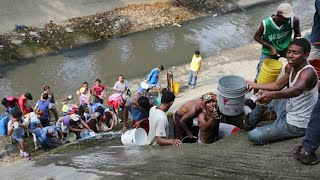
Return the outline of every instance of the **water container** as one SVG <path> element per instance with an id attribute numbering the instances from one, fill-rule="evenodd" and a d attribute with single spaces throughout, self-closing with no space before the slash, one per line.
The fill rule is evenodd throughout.
<path id="1" fill-rule="evenodd" d="M 7 125 L 10 119 L 7 115 L 3 114 L 5 115 L 0 115 L 0 136 L 6 136 L 7 134 Z"/>
<path id="2" fill-rule="evenodd" d="M 69 132 L 66 137 L 66 140 L 70 142 L 72 142 L 76 140 L 76 138 L 77 138 L 75 133 L 71 132 Z"/>
<path id="3" fill-rule="evenodd" d="M 152 103 L 153 106 L 159 106 L 161 103 L 161 97 L 159 96 L 150 96 L 149 98 Z"/>
<path id="4" fill-rule="evenodd" d="M 273 59 L 265 59 L 262 65 L 257 81 L 260 84 L 264 84 L 271 83 L 276 81 L 282 69 L 282 65 L 283 66 L 281 62 L 277 60 Z"/>
<path id="5" fill-rule="evenodd" d="M 247 85 L 245 81 L 242 77 L 234 75 L 226 75 L 228 76 L 221 77 L 218 81 L 218 88 L 217 86 L 218 94 L 218 104 L 220 112 L 226 115 L 231 116 L 236 116 L 242 113 L 243 111 L 245 96 L 245 94 L 247 90 Z"/>
<path id="6" fill-rule="evenodd" d="M 175 82 L 173 84 L 173 92 L 174 94 L 178 94 L 180 89 L 180 83 L 176 82 Z"/>
<path id="7" fill-rule="evenodd" d="M 123 133 L 121 137 L 121 141 L 123 144 L 124 145 L 146 145 L 147 143 L 147 135 L 146 131 L 142 128 L 137 128 L 139 129 L 134 129 L 128 130 L 124 133 Z"/>

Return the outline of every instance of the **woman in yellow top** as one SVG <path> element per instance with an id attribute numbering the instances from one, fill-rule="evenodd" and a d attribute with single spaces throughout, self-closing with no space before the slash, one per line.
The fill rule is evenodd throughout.
<path id="1" fill-rule="evenodd" d="M 198 74 L 201 67 L 201 65 L 202 59 L 200 55 L 200 51 L 198 50 L 196 50 L 194 54 L 191 62 L 190 67 L 189 79 L 187 84 L 192 86 L 194 88 L 196 84 Z"/>

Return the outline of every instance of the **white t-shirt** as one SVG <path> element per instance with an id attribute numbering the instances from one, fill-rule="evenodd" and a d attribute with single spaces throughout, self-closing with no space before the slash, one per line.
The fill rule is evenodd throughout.
<path id="1" fill-rule="evenodd" d="M 165 112 L 160 109 L 157 109 L 155 105 L 154 107 L 151 108 L 149 114 L 149 129 L 148 140 L 148 144 L 153 145 L 157 145 L 157 143 L 155 137 L 163 137 L 167 138 L 169 133 L 168 120 Z"/>

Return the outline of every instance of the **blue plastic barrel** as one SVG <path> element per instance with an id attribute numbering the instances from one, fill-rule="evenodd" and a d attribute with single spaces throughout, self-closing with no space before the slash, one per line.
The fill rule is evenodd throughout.
<path id="1" fill-rule="evenodd" d="M 7 134 L 7 125 L 10 119 L 7 115 L 3 114 L 5 115 L 0 115 L 0 136 L 6 136 Z"/>

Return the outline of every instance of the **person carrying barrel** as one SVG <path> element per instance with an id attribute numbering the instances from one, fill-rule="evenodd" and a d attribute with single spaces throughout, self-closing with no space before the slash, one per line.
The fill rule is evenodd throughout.
<path id="1" fill-rule="evenodd" d="M 274 14 L 262 21 L 261 25 L 254 35 L 254 39 L 262 45 L 262 53 L 260 57 L 260 60 L 257 66 L 255 81 L 256 82 L 260 72 L 261 67 L 265 59 L 271 58 L 272 59 L 278 59 L 281 57 L 286 57 L 286 52 L 289 45 L 292 40 L 292 29 L 294 32 L 294 38 L 301 37 L 300 27 L 300 23 L 298 17 L 294 15 L 290 4 L 286 3 L 282 3 L 277 7 L 276 14 Z"/>

